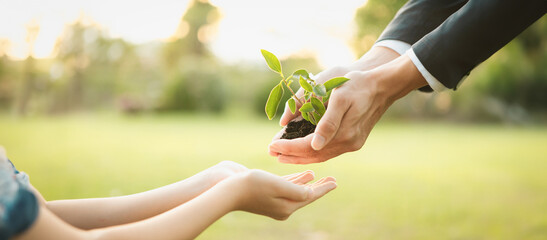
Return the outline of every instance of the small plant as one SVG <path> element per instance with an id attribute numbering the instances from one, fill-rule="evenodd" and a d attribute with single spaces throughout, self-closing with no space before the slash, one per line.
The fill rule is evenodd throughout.
<path id="1" fill-rule="evenodd" d="M 273 71 L 277 73 L 281 76 L 281 80 L 270 92 L 265 108 L 266 113 L 269 119 L 272 120 L 276 113 L 284 92 L 283 84 L 291 92 L 292 96 L 287 102 L 291 112 L 294 114 L 296 111 L 296 102 L 299 102 L 301 106 L 298 110 L 300 111 L 302 117 L 314 125 L 318 123 L 326 111 L 325 104 L 328 100 L 333 89 L 348 81 L 350 79 L 343 77 L 336 77 L 329 80 L 323 84 L 315 82 L 307 71 L 303 69 L 298 70 L 285 79 L 280 62 L 275 55 L 265 50 L 260 50 L 269 67 Z M 294 79 L 297 79 L 301 87 L 304 91 L 303 97 L 298 98 L 290 86 Z"/>

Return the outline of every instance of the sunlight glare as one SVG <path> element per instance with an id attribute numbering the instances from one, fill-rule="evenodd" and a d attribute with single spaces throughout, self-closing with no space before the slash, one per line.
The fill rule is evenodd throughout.
<path id="1" fill-rule="evenodd" d="M 211 41 L 211 47 L 215 54 L 226 62 L 255 61 L 260 59 L 259 49 L 266 48 L 282 57 L 299 54 L 317 57 L 320 64 L 326 67 L 350 63 L 356 58 L 349 45 L 355 29 L 353 19 L 356 9 L 365 3 L 361 0 L 341 1 L 337 2 L 324 0 L 318 1 L 307 0 L 297 1 L 286 0 L 270 1 L 258 1 L 236 0 L 228 1 L 212 0 L 212 4 L 218 7 L 222 16 Z M 90 19 L 108 32 L 110 37 L 121 38 L 136 44 L 146 43 L 152 41 L 165 40 L 174 35 L 180 20 L 190 0 L 128 1 L 111 1 L 107 0 L 83 1 L 51 0 L 46 4 L 42 1 L 32 0 L 0 1 L 0 39 L 8 39 L 11 44 L 9 56 L 18 59 L 24 59 L 28 54 L 28 45 L 25 41 L 26 33 L 25 25 L 32 21 L 37 21 L 40 27 L 34 50 L 34 57 L 45 58 L 51 57 L 58 37 L 62 34 L 64 26 L 75 21 L 83 16 Z"/>

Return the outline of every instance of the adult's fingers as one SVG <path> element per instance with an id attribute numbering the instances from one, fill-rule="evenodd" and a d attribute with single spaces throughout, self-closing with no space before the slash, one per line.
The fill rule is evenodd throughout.
<path id="1" fill-rule="evenodd" d="M 302 157 L 286 155 L 279 155 L 278 158 L 278 162 L 282 163 L 293 164 L 310 164 L 323 162 L 332 157 L 325 156 L 309 157 Z"/>
<path id="2" fill-rule="evenodd" d="M 319 73 L 313 77 L 311 77 L 317 81 L 315 82 L 322 83 L 323 83 L 332 78 L 337 77 L 343 76 L 350 71 L 347 67 L 337 66 L 326 70 Z M 283 126 L 287 125 L 290 121 L 291 120 L 300 115 L 299 111 L 296 111 L 296 114 L 291 114 L 290 110 L 286 104 L 284 113 L 280 120 L 280 125 Z M 301 87 L 297 92 L 296 94 L 298 97 L 302 97 L 304 93 L 304 91 Z M 296 102 L 297 110 L 300 106 L 300 103 L 298 101 Z"/>
<path id="3" fill-rule="evenodd" d="M 336 134 L 340 125 L 341 121 L 349 107 L 350 103 L 347 99 L 342 97 L 342 95 L 336 94 L 336 88 L 332 93 L 331 99 L 329 101 L 329 106 L 326 111 L 325 115 L 322 117 L 317 126 L 315 132 L 313 139 L 311 143 L 311 147 L 315 150 L 320 150 L 330 142 Z"/>
<path id="4" fill-rule="evenodd" d="M 309 135 L 302 138 L 288 139 L 284 139 L 276 140 L 271 143 L 269 147 L 270 151 L 276 152 L 282 155 L 290 155 L 297 156 L 306 157 L 313 154 L 314 150 L 310 146 L 311 141 L 313 137 L 313 133 Z"/>
<path id="5" fill-rule="evenodd" d="M 282 136 L 285 131 L 286 127 L 285 127 L 280 131 L 273 137 L 272 142 L 274 142 L 280 140 Z M 280 152 L 276 151 L 273 151 L 276 149 L 272 149 L 269 145 L 268 147 L 268 152 L 270 156 L 272 156 L 276 157 L 280 155 Z"/>

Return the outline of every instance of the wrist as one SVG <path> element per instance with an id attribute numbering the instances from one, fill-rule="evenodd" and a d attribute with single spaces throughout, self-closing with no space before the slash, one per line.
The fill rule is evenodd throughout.
<path id="1" fill-rule="evenodd" d="M 382 66 L 371 71 L 374 77 L 372 78 L 378 80 L 378 87 L 389 95 L 386 96 L 391 99 L 392 102 L 407 95 L 411 91 L 427 85 L 427 82 L 408 56 L 405 54 Z"/>
<path id="2" fill-rule="evenodd" d="M 348 67 L 350 71 L 367 71 L 375 68 L 392 61 L 393 60 L 400 56 L 400 54 L 393 50 L 389 48 L 381 46 L 376 46 L 372 48 L 364 55 L 358 60 L 352 64 Z"/>
<path id="3" fill-rule="evenodd" d="M 240 173 L 234 176 L 233 176 L 226 180 L 222 181 L 213 187 L 214 190 L 221 192 L 221 196 L 223 196 L 223 199 L 229 207 L 229 211 L 235 211 L 242 210 L 245 203 L 248 185 L 246 184 L 245 177 L 246 173 Z"/>

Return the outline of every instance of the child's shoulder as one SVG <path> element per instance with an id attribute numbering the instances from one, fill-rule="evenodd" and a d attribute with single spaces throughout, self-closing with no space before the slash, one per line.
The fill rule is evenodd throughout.
<path id="1" fill-rule="evenodd" d="M 0 146 L 0 192 L 4 193 L 5 191 L 9 191 L 14 186 L 21 187 L 26 189 L 30 188 L 29 178 L 27 174 L 23 172 L 19 172 L 11 161 L 6 156 L 4 148 Z"/>
<path id="2" fill-rule="evenodd" d="M 6 157 L 4 149 L 0 147 L 0 239 L 7 239 L 12 236 L 25 230 L 34 222 L 38 213 L 38 203 L 36 198 L 29 188 L 28 176 L 22 172 L 18 172 L 10 160 Z"/>

